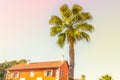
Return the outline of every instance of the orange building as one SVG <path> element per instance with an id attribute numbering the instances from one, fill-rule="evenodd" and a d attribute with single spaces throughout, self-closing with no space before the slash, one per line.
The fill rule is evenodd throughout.
<path id="1" fill-rule="evenodd" d="M 69 73 L 68 65 L 67 61 L 50 61 L 48 62 L 39 62 L 29 63 L 19 64 L 7 69 L 7 74 L 6 79 L 9 80 L 68 80 L 68 71 Z"/>

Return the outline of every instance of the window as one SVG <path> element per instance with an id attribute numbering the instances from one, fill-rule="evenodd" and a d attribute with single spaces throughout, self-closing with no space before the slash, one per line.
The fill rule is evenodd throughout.
<path id="1" fill-rule="evenodd" d="M 34 72 L 32 70 L 30 73 L 30 77 L 34 77 Z"/>
<path id="2" fill-rule="evenodd" d="M 46 70 L 45 72 L 45 76 L 52 76 L 52 72 L 54 71 L 51 70 Z"/>
<path id="3" fill-rule="evenodd" d="M 38 77 L 37 80 L 42 80 L 42 77 Z"/>
<path id="4" fill-rule="evenodd" d="M 20 78 L 20 80 L 25 80 L 25 78 Z"/>
<path id="5" fill-rule="evenodd" d="M 13 76 L 12 77 L 14 78 L 18 78 L 19 76 L 19 72 L 13 72 Z"/>

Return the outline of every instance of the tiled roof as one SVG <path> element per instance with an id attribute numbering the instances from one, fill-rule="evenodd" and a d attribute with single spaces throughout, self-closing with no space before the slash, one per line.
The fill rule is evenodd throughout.
<path id="1" fill-rule="evenodd" d="M 36 62 L 27 64 L 25 63 L 20 64 L 13 66 L 12 67 L 7 69 L 8 70 L 16 70 L 29 69 L 34 69 L 47 68 L 57 68 L 61 66 L 61 65 L 65 62 L 67 61 L 61 62 L 63 61 L 51 61 L 47 62 Z"/>

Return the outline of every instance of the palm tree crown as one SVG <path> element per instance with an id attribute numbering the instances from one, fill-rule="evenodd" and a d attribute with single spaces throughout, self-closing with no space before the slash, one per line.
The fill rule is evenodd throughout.
<path id="1" fill-rule="evenodd" d="M 102 76 L 100 76 L 102 77 L 98 79 L 100 80 L 114 80 L 111 78 L 113 77 L 107 74 Z"/>
<path id="2" fill-rule="evenodd" d="M 84 39 L 88 41 L 90 40 L 90 38 L 88 34 L 86 33 L 88 32 L 92 32 L 94 30 L 93 26 L 87 23 L 87 21 L 91 19 L 92 18 L 90 14 L 91 13 L 86 12 L 82 12 L 82 7 L 76 4 L 72 6 L 72 10 L 71 11 L 65 3 L 64 5 L 60 7 L 60 14 L 62 18 L 59 17 L 55 15 L 53 15 L 49 21 L 49 25 L 50 24 L 54 26 L 50 29 L 51 36 L 54 36 L 58 34 L 58 38 L 57 42 L 60 47 L 64 47 L 63 46 L 66 40 L 67 42 L 68 40 L 69 45 L 71 42 L 76 43 L 74 42 L 79 41 L 83 39 Z"/>

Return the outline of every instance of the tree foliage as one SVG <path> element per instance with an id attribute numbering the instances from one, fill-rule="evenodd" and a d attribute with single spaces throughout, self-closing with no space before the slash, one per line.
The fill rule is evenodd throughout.
<path id="1" fill-rule="evenodd" d="M 80 41 L 80 40 L 84 39 L 88 41 L 90 40 L 90 38 L 88 34 L 89 33 L 91 33 L 94 29 L 94 27 L 90 24 L 87 22 L 92 19 L 92 17 L 90 13 L 89 12 L 85 12 L 81 11 L 84 9 L 79 5 L 75 4 L 72 6 L 72 10 L 71 8 L 70 10 L 67 4 L 65 4 L 61 6 L 59 10 L 61 17 L 55 15 L 51 16 L 50 21 L 49 19 L 49 24 L 53 26 L 50 28 L 50 32 L 51 36 L 55 36 L 58 35 L 57 43 L 61 48 L 65 45 L 64 44 L 66 40 L 69 44 L 71 41 L 72 39 L 73 43 L 76 43 L 76 41 Z M 69 40 L 70 38 L 71 40 Z"/>
<path id="2" fill-rule="evenodd" d="M 111 78 L 113 77 L 107 74 L 104 75 L 100 77 L 102 78 L 99 78 L 99 80 L 114 80 Z"/>
<path id="3" fill-rule="evenodd" d="M 15 60 L 11 61 L 6 61 L 2 63 L 0 63 L 0 80 L 5 80 L 6 76 L 6 69 L 18 64 L 22 63 L 26 63 L 27 61 L 24 59 L 22 59 L 18 61 Z"/>
<path id="4" fill-rule="evenodd" d="M 85 75 L 81 75 L 81 80 L 85 80 L 86 76 Z"/>

